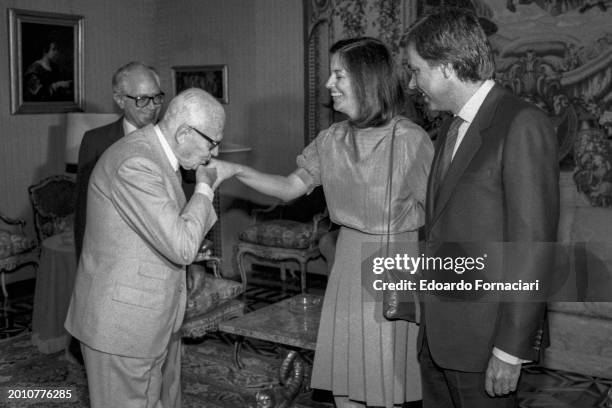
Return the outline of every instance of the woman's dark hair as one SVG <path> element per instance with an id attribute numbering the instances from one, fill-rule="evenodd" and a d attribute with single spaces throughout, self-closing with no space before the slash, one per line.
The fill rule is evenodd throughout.
<path id="1" fill-rule="evenodd" d="M 418 54 L 431 65 L 450 64 L 460 80 L 475 82 L 492 78 L 495 69 L 491 47 L 476 15 L 465 9 L 449 7 L 447 8 L 439 9 L 422 17 L 410 28 L 407 38 L 407 44 L 413 44 Z"/>
<path id="2" fill-rule="evenodd" d="M 395 68 L 393 59 L 387 47 L 378 39 L 367 37 L 340 40 L 331 46 L 330 55 L 337 55 L 341 63 L 350 76 L 354 94 L 357 100 L 358 112 L 357 117 L 348 120 L 353 126 L 362 128 L 380 126 L 385 124 L 402 111 L 405 99 L 404 93 Z"/>

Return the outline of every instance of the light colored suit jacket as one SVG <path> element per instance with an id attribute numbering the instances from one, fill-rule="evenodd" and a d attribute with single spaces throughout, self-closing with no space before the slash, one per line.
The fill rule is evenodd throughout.
<path id="1" fill-rule="evenodd" d="M 194 194 L 187 203 L 178 177 L 169 162 L 155 133 L 153 126 L 149 125 L 123 138 L 109 148 L 100 158 L 91 176 L 88 192 L 87 225 L 75 286 L 67 316 L 65 327 L 75 337 L 92 348 L 103 352 L 131 357 L 150 358 L 159 356 L 167 346 L 171 333 L 180 329 L 186 304 L 185 265 L 192 263 L 207 232 L 217 220 L 211 201 L 202 194 Z"/>
<path id="2" fill-rule="evenodd" d="M 539 245 L 535 243 L 556 241 L 559 206 L 557 140 L 552 126 L 545 113 L 538 108 L 523 101 L 496 85 L 487 96 L 470 126 L 452 161 L 445 179 L 436 191 L 435 183 L 448 123 L 437 146 L 428 184 L 425 231 L 427 256 L 440 256 L 441 243 L 447 242 L 508 243 L 505 248 L 517 248 L 521 250 L 518 256 L 506 258 L 503 265 L 488 264 L 485 278 L 491 281 L 513 281 L 521 279 L 525 282 L 539 280 L 544 284 L 554 272 L 549 250 L 553 245 Z M 444 368 L 472 372 L 485 371 L 494 346 L 514 356 L 527 360 L 537 360 L 544 341 L 545 319 L 545 304 L 541 302 L 477 302 L 425 297 L 420 336 L 426 333 L 428 344 L 435 362 Z"/>

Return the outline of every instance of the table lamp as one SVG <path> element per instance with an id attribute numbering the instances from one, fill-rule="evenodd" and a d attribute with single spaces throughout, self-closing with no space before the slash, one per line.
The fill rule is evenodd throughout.
<path id="1" fill-rule="evenodd" d="M 76 174 L 77 170 L 79 149 L 83 135 L 88 130 L 105 125 L 117 120 L 120 115 L 116 113 L 93 113 L 71 112 L 67 114 L 66 138 L 65 153 L 66 172 Z"/>

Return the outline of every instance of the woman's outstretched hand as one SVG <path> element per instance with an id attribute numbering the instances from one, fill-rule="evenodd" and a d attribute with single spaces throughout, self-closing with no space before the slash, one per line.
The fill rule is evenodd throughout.
<path id="1" fill-rule="evenodd" d="M 216 179 L 212 186 L 213 190 L 217 188 L 223 181 L 234 176 L 239 170 L 239 165 L 229 162 L 211 158 L 211 159 L 206 166 L 207 169 L 216 169 Z"/>

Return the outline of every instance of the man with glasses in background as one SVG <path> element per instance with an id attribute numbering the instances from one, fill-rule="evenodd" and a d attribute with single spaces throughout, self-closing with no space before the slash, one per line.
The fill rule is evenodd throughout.
<path id="1" fill-rule="evenodd" d="M 84 135 L 80 146 L 77 175 L 77 191 L 74 227 L 76 256 L 79 261 L 85 229 L 87 200 L 87 190 L 90 176 L 98 159 L 107 148 L 122 137 L 149 124 L 153 124 L 157 122 L 165 94 L 161 90 L 159 77 L 155 69 L 140 62 L 134 61 L 126 64 L 118 69 L 114 74 L 112 79 L 113 99 L 118 106 L 123 112 L 123 116 L 116 122 L 87 131 Z"/>
<path id="2" fill-rule="evenodd" d="M 88 192 L 88 222 L 84 237 L 82 254 L 65 326 L 69 333 L 81 341 L 92 408 L 127 407 L 154 408 L 179 408 L 181 404 L 180 392 L 181 344 L 180 332 L 186 305 L 186 284 L 185 267 L 194 261 L 206 234 L 217 220 L 213 204 L 216 170 L 204 167 L 217 154 L 225 123 L 225 112 L 217 100 L 202 89 L 190 88 L 173 98 L 160 122 L 135 131 L 110 146 L 97 163 L 91 175 Z M 179 167 L 196 171 L 195 193 L 187 200 L 181 185 Z"/>
<path id="3" fill-rule="evenodd" d="M 122 137 L 149 124 L 153 124 L 157 122 L 165 94 L 161 90 L 159 77 L 155 69 L 140 62 L 132 61 L 119 68 L 114 74 L 112 80 L 113 98 L 115 102 L 123 112 L 123 116 L 116 122 L 87 131 L 84 135 L 80 146 L 76 184 L 76 203 L 74 225 L 74 234 L 76 261 L 78 263 L 81 253 L 86 221 L 87 199 L 87 192 L 90 176 L 99 158 L 106 149 Z M 82 364 L 82 358 L 78 342 L 73 339 L 70 343 L 67 355 Z"/>

